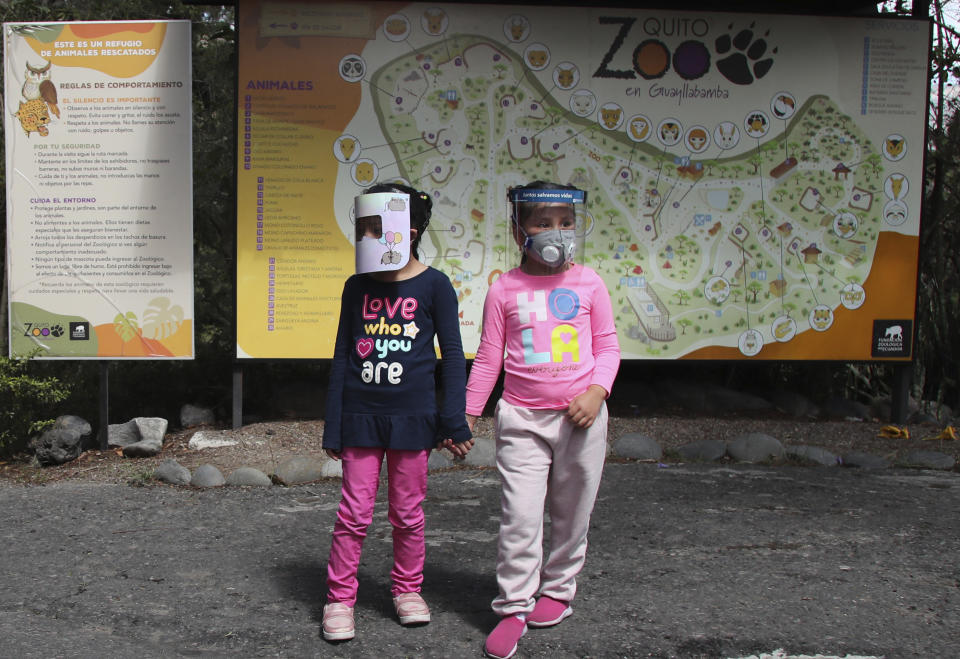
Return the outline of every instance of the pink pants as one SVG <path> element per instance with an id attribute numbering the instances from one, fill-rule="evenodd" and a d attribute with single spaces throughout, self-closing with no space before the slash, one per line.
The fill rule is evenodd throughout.
<path id="1" fill-rule="evenodd" d="M 358 585 L 357 576 L 363 542 L 372 519 L 383 457 L 387 457 L 388 489 L 388 518 L 392 526 L 394 564 L 391 574 L 393 595 L 409 592 L 420 592 L 425 557 L 424 514 L 421 505 L 426 495 L 428 451 L 348 447 L 341 452 L 343 470 L 342 495 L 333 532 L 328 568 L 328 602 L 343 602 L 352 608 L 356 603 Z"/>
<path id="2" fill-rule="evenodd" d="M 569 603 L 576 593 L 576 577 L 584 565 L 590 518 L 599 487 L 606 453 L 607 411 L 604 405 L 593 424 L 584 430 L 567 419 L 564 411 L 528 409 L 512 405 L 500 400 L 496 409 L 496 461 L 502 484 L 502 512 L 498 541 L 497 576 L 499 595 L 492 603 L 493 611 L 501 616 L 532 612 L 536 596 L 542 595 Z M 545 504 L 549 505 L 551 523 L 550 552 L 545 565 L 543 561 L 543 528 Z"/>

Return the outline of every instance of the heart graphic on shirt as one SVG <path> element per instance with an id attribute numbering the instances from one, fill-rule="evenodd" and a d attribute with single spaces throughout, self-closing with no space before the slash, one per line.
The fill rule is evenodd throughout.
<path id="1" fill-rule="evenodd" d="M 366 358 L 372 351 L 374 347 L 374 343 L 372 339 L 366 338 L 357 340 L 356 346 L 356 350 L 358 354 L 361 358 Z"/>

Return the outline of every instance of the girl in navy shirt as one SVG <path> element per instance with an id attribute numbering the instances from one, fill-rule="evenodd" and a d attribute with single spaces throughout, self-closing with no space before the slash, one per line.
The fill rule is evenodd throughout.
<path id="1" fill-rule="evenodd" d="M 388 518 L 393 528 L 394 567 L 391 572 L 393 601 L 401 624 L 423 624 L 430 621 L 430 610 L 420 595 L 425 554 L 423 501 L 426 493 L 428 453 L 439 445 L 448 448 L 457 456 L 464 456 L 473 444 L 465 416 L 465 359 L 460 338 L 457 296 L 447 276 L 419 261 L 417 247 L 431 215 L 432 202 L 428 195 L 402 184 L 383 184 L 368 189 L 364 193 L 396 193 L 391 205 L 409 201 L 410 233 L 383 231 L 378 218 L 356 217 L 358 243 L 375 239 L 387 247 L 382 256 L 383 269 L 351 276 L 344 285 L 338 329 L 328 391 L 323 446 L 329 457 L 343 462 L 342 496 L 334 528 L 328 568 L 328 600 L 323 613 L 323 636 L 328 640 L 346 640 L 355 637 L 353 610 L 357 595 L 357 574 L 364 537 L 372 518 L 382 461 L 386 456 L 388 479 Z M 439 343 L 442 394 L 438 405 L 435 388 L 436 357 L 434 336 Z M 409 239 L 409 260 L 396 269 L 401 260 L 394 247 Z"/>

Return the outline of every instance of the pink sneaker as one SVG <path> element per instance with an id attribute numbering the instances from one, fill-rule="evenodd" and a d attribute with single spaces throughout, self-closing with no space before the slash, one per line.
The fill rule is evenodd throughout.
<path id="1" fill-rule="evenodd" d="M 331 602 L 325 605 L 323 613 L 322 624 L 323 635 L 326 640 L 331 641 L 351 640 L 355 635 L 355 626 L 353 614 L 353 608 L 339 602 Z"/>
<path id="2" fill-rule="evenodd" d="M 485 655 L 493 659 L 508 659 L 516 653 L 519 639 L 526 633 L 527 628 L 523 619 L 516 615 L 504 616 L 487 638 L 484 647 Z"/>
<path id="3" fill-rule="evenodd" d="M 572 607 L 566 602 L 554 599 L 544 595 L 540 597 L 537 601 L 533 611 L 527 618 L 527 625 L 537 628 L 549 627 L 558 624 L 573 613 Z"/>
<path id="4" fill-rule="evenodd" d="M 399 595 L 393 598 L 395 609 L 399 618 L 401 625 L 422 624 L 429 623 L 431 619 L 429 607 L 418 592 L 407 592 Z"/>

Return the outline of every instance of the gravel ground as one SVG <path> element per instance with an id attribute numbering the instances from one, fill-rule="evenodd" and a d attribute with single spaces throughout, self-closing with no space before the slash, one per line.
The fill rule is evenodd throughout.
<path id="1" fill-rule="evenodd" d="M 126 459 L 116 451 L 87 451 L 76 460 L 60 466 L 42 467 L 30 461 L 30 456 L 21 456 L 0 464 L 0 483 L 42 484 L 65 481 L 147 484 L 158 464 L 169 457 L 191 470 L 203 464 L 213 464 L 226 475 L 240 466 L 256 467 L 269 474 L 287 457 L 301 455 L 322 457 L 321 440 L 324 423 L 320 420 L 278 420 L 252 424 L 235 429 L 204 427 L 175 431 L 168 434 L 160 455 L 150 458 Z M 839 456 L 852 451 L 860 451 L 882 456 L 892 461 L 912 450 L 933 450 L 952 455 L 960 464 L 960 441 L 929 441 L 922 438 L 936 435 L 942 428 L 931 424 L 909 425 L 910 439 L 887 439 L 876 436 L 885 423 L 877 421 L 842 421 L 806 420 L 768 415 L 763 417 L 611 416 L 608 440 L 612 443 L 627 433 L 638 432 L 654 438 L 665 451 L 664 463 L 678 460 L 670 450 L 697 440 L 710 439 L 729 441 L 746 432 L 766 433 L 788 446 L 803 444 L 824 448 Z M 189 438 L 198 431 L 219 439 L 232 439 L 238 442 L 235 446 L 195 450 L 188 448 Z M 475 430 L 478 437 L 493 437 L 492 418 L 483 417 Z"/>

